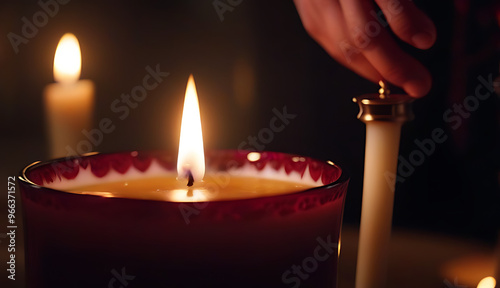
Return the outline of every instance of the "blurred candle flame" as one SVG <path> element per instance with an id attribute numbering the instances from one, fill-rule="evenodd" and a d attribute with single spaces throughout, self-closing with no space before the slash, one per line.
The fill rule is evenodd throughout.
<path id="1" fill-rule="evenodd" d="M 75 35 L 69 33 L 65 33 L 61 39 L 57 47 L 54 59 L 54 77 L 55 81 L 62 83 L 73 83 L 79 80 L 81 70 L 81 53 L 79 44 L 78 40 Z"/>
<path id="2" fill-rule="evenodd" d="M 477 288 L 495 288 L 496 282 L 495 278 L 490 276 L 484 278 L 478 283 Z"/>
<path id="3" fill-rule="evenodd" d="M 203 179 L 205 172 L 205 160 L 203 142 L 199 104 L 193 75 L 190 75 L 187 86 L 186 91 L 182 116 L 181 128 L 177 166 L 178 176 L 179 179 L 187 178 L 190 171 L 195 183 Z"/>

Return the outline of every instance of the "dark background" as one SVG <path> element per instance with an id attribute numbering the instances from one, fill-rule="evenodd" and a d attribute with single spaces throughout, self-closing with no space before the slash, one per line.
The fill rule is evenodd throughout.
<path id="1" fill-rule="evenodd" d="M 2 133 L 0 144 L 2 183 L 7 184 L 7 176 L 15 176 L 27 163 L 48 158 L 42 96 L 43 87 L 53 81 L 52 70 L 54 53 L 60 37 L 67 32 L 73 32 L 79 39 L 83 58 L 82 79 L 92 79 L 96 85 L 96 105 L 94 119 L 110 118 L 117 127 L 95 150 L 102 152 L 156 149 L 177 149 L 182 103 L 189 73 L 194 73 L 201 106 L 206 149 L 235 149 L 250 136 L 257 136 L 260 129 L 268 127 L 274 108 L 298 115 L 283 132 L 277 133 L 265 149 L 299 154 L 337 162 L 349 171 L 351 182 L 346 204 L 344 223 L 358 225 L 360 216 L 365 126 L 356 117 L 359 108 L 350 99 L 361 94 L 377 92 L 378 87 L 336 63 L 305 33 L 292 1 L 243 1 L 220 20 L 211 1 L 92 1 L 72 0 L 59 7 L 59 12 L 25 44 L 20 44 L 17 55 L 7 37 L 9 31 L 22 36 L 22 16 L 31 21 L 34 14 L 42 8 L 34 1 L 2 1 L 0 6 L 0 122 Z M 430 1 L 416 1 L 437 24 L 438 41 L 429 51 L 419 51 L 401 43 L 402 47 L 423 62 L 431 71 L 434 83 L 429 95 L 414 103 L 415 120 L 403 127 L 400 155 L 406 159 L 416 147 L 414 140 L 429 138 L 434 128 L 443 128 L 449 137 L 402 183 L 397 184 L 394 218 L 394 226 L 436 232 L 495 242 L 500 222 L 498 135 L 498 97 L 493 94 L 455 130 L 443 121 L 443 114 L 468 95 L 474 95 L 479 77 L 498 76 L 499 29 L 495 1 L 453 1 Z M 170 75 L 123 121 L 110 108 L 111 102 L 141 83 L 148 65 L 154 68 L 157 64 Z"/>

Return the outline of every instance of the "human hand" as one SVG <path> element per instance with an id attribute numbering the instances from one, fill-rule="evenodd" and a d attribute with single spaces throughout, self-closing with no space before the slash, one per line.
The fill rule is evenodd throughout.
<path id="1" fill-rule="evenodd" d="M 401 49 L 386 29 L 388 25 L 400 39 L 419 49 L 428 49 L 434 44 L 436 37 L 436 30 L 432 21 L 410 0 L 375 0 L 382 11 L 377 14 L 374 1 L 368 0 L 294 0 L 296 6 L 306 31 L 334 58 L 339 62 L 362 76 L 374 82 L 384 79 L 391 83 L 404 89 L 410 96 L 421 97 L 429 92 L 432 80 L 429 72 L 422 64 Z M 383 11 L 387 21 L 380 16 Z"/>

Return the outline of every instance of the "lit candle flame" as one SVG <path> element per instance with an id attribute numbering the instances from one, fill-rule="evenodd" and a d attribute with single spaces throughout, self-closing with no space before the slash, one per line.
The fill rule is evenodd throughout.
<path id="1" fill-rule="evenodd" d="M 178 176 L 179 179 L 188 178 L 190 172 L 195 183 L 203 179 L 205 172 L 205 162 L 202 133 L 199 104 L 194 79 L 192 75 L 190 75 L 186 90 L 182 118 L 177 166 Z"/>
<path id="2" fill-rule="evenodd" d="M 65 33 L 61 39 L 57 47 L 54 59 L 54 77 L 55 81 L 62 83 L 74 83 L 79 79 L 81 71 L 81 55 L 80 48 L 78 40 L 75 35 L 69 33 Z"/>
<path id="3" fill-rule="evenodd" d="M 489 276 L 484 278 L 478 283 L 477 288 L 494 288 L 496 284 L 496 279 L 493 277 Z"/>

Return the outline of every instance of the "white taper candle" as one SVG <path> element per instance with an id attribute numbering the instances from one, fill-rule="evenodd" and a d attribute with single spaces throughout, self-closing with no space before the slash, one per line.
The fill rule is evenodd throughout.
<path id="1" fill-rule="evenodd" d="M 50 149 L 50 157 L 55 158 L 71 155 L 76 151 L 80 153 L 90 152 L 94 147 L 81 147 L 80 142 L 85 138 L 82 130 L 91 128 L 94 103 L 94 85 L 92 81 L 88 80 L 78 80 L 81 72 L 81 56 L 79 44 L 77 38 L 72 34 L 67 33 L 61 39 L 57 48 L 54 63 L 54 77 L 57 83 L 47 85 L 44 91 L 44 96 L 46 119 Z"/>
<path id="2" fill-rule="evenodd" d="M 354 99 L 360 106 L 359 118 L 366 123 L 366 139 L 364 177 L 362 206 L 356 278 L 356 288 L 381 288 L 386 287 L 387 261 L 391 233 L 395 184 L 401 128 L 403 122 L 412 117 L 410 105 L 412 98 L 406 95 L 389 95 L 382 81 L 380 95 L 372 94 L 359 97 Z"/>

